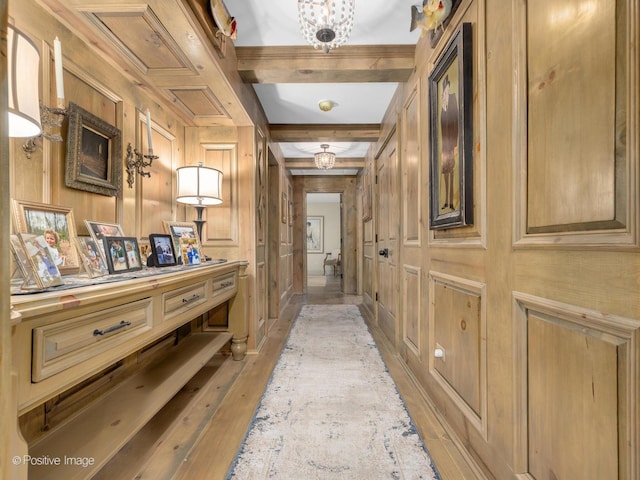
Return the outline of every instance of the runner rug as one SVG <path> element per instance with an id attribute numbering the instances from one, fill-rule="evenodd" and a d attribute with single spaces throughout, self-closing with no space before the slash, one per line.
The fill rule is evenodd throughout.
<path id="1" fill-rule="evenodd" d="M 248 480 L 253 479 L 332 479 L 368 480 L 389 479 L 439 479 L 437 472 L 356 305 L 308 305 L 303 307 L 293 327 L 238 454 L 226 479 Z"/>

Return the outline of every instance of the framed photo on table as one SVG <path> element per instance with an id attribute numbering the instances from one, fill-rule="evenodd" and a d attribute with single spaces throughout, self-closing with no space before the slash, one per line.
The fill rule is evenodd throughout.
<path id="1" fill-rule="evenodd" d="M 105 259 L 102 253 L 103 249 L 99 247 L 91 236 L 78 236 L 76 239 L 76 245 L 87 275 L 91 278 L 101 277 L 110 273 Z"/>
<path id="2" fill-rule="evenodd" d="M 167 234 L 150 234 L 149 238 L 153 255 L 153 264 L 157 267 L 172 266 L 177 265 L 178 262 L 171 235 Z"/>
<path id="3" fill-rule="evenodd" d="M 75 104 L 70 102 L 68 113 L 69 120 L 65 170 L 65 185 L 69 187 L 109 196 L 119 196 L 121 192 L 122 177 L 121 140 L 121 131 L 116 127 L 111 125 Z"/>
<path id="4" fill-rule="evenodd" d="M 78 273 L 82 267 L 74 242 L 76 235 L 75 223 L 72 209 L 68 207 L 12 199 L 12 209 L 15 231 L 19 233 L 27 233 L 35 235 L 42 235 L 45 239 L 54 262 L 57 268 L 61 274 L 69 274 Z"/>
<path id="5" fill-rule="evenodd" d="M 473 100 L 472 41 L 471 23 L 463 23 L 456 31 L 436 62 L 435 66 L 429 77 L 429 97 L 430 127 L 429 132 L 430 154 L 430 229 L 443 229 L 473 225 L 473 131 L 472 104 Z"/>
<path id="6" fill-rule="evenodd" d="M 124 235 L 123 231 L 120 225 L 116 224 L 86 220 L 85 223 L 90 235 L 101 250 L 105 260 L 107 256 L 104 247 L 103 239 L 106 237 L 123 237 Z"/>
<path id="7" fill-rule="evenodd" d="M 181 245 L 182 247 L 183 240 L 197 250 L 199 255 L 201 251 L 201 245 L 197 230 L 196 224 L 193 222 L 185 222 L 163 221 L 164 232 L 172 236 L 175 251 L 179 254 L 182 252 Z M 183 263 L 188 264 L 188 262 L 185 262 L 183 257 Z"/>
<path id="8" fill-rule="evenodd" d="M 64 283 L 48 244 L 43 235 L 38 235 L 27 233 L 17 233 L 36 278 L 38 279 L 38 283 L 44 288 L 61 285 Z"/>
<path id="9" fill-rule="evenodd" d="M 18 235 L 10 235 L 10 244 L 14 259 L 23 280 L 21 286 L 22 289 L 39 289 L 43 288 L 42 282 L 36 273 L 26 252 L 24 244 L 21 241 Z"/>
<path id="10" fill-rule="evenodd" d="M 142 268 L 138 243 L 136 237 L 104 237 L 103 242 L 107 256 L 107 264 L 110 274 L 129 272 L 139 270 Z"/>

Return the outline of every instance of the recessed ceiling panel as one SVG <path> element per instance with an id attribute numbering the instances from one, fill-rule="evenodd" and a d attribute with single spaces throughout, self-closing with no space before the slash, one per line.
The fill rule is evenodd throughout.
<path id="1" fill-rule="evenodd" d="M 150 8 L 127 11 L 102 11 L 98 8 L 94 10 L 87 9 L 83 12 L 130 61 L 145 75 L 193 75 L 197 73 L 186 56 Z"/>
<path id="2" fill-rule="evenodd" d="M 226 117 L 228 116 L 211 90 L 207 88 L 186 88 L 182 89 L 170 89 L 171 92 L 186 111 L 194 118 L 203 117 Z"/>

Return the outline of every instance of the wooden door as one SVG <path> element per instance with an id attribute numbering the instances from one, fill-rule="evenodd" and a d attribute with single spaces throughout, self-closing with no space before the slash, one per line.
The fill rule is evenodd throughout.
<path id="1" fill-rule="evenodd" d="M 375 196 L 377 204 L 377 219 L 376 223 L 377 237 L 376 251 L 377 255 L 377 299 L 378 321 L 379 325 L 389 339 L 396 345 L 398 330 L 396 322 L 397 316 L 398 288 L 398 262 L 399 258 L 398 243 L 399 222 L 400 214 L 398 206 L 397 177 L 397 158 L 396 139 L 394 134 L 386 145 L 376 161 L 376 175 L 377 195 Z"/>

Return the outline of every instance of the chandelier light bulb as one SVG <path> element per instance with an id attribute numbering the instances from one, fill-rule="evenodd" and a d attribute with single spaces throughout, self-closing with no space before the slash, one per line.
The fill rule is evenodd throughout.
<path id="1" fill-rule="evenodd" d="M 323 170 L 327 170 L 333 168 L 335 164 L 335 154 L 326 150 L 329 148 L 329 144 L 323 144 L 319 146 L 324 150 L 315 154 L 314 157 L 315 164 L 317 168 Z"/>

